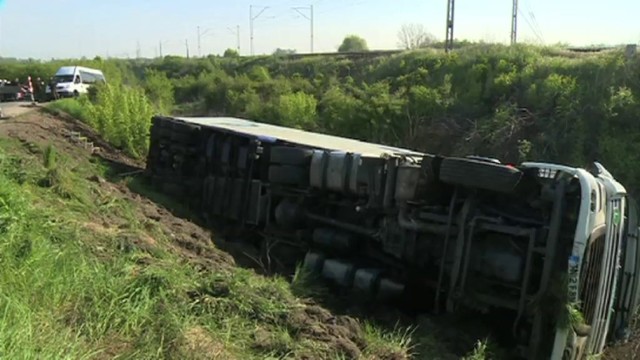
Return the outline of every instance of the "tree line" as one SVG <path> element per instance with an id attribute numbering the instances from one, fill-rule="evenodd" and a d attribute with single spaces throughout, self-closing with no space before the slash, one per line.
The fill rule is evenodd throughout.
<path id="1" fill-rule="evenodd" d="M 640 172 L 635 165 L 639 163 L 640 113 L 638 69 L 640 62 L 637 58 L 627 58 L 621 50 L 600 54 L 572 54 L 556 48 L 520 45 L 512 47 L 481 44 L 467 44 L 449 55 L 432 48 L 411 50 L 392 56 L 370 58 L 324 57 L 291 59 L 274 55 L 257 57 L 215 56 L 188 59 L 172 56 L 151 60 L 88 60 L 81 64 L 103 69 L 110 83 L 137 88 L 155 112 L 202 116 L 220 115 L 233 116 L 448 155 L 476 154 L 495 157 L 514 162 L 534 159 L 584 166 L 595 160 L 600 161 L 634 191 L 640 179 Z M 0 73 L 9 78 L 17 77 L 19 73 L 52 73 L 60 63 L 0 63 Z"/>

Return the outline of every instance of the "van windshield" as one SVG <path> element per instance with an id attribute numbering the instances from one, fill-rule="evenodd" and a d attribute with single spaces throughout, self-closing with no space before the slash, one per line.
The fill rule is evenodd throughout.
<path id="1" fill-rule="evenodd" d="M 54 81 L 57 83 L 66 83 L 73 82 L 74 77 L 72 76 L 74 75 L 57 75 L 55 76 L 54 77 Z"/>

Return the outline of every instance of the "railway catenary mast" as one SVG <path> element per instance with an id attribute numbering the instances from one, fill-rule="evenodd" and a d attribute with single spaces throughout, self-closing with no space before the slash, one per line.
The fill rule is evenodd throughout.
<path id="1" fill-rule="evenodd" d="M 512 45 L 516 44 L 517 40 L 517 22 L 518 4 L 518 0 L 513 0 L 512 14 L 511 19 L 511 45 Z"/>
<path id="2" fill-rule="evenodd" d="M 446 31 L 445 50 L 447 53 L 452 50 L 453 46 L 453 37 L 454 15 L 454 4 L 455 0 L 448 0 L 447 10 Z"/>

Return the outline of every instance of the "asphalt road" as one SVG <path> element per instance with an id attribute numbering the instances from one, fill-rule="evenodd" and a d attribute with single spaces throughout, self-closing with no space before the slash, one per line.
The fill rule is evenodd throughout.
<path id="1" fill-rule="evenodd" d="M 0 102 L 0 109 L 2 109 L 2 113 L 3 117 L 15 117 L 30 111 L 34 109 L 30 102 Z"/>

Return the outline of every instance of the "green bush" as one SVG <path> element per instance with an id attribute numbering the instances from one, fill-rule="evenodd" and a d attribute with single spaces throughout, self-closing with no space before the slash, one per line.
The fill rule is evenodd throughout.
<path id="1" fill-rule="evenodd" d="M 316 112 L 317 100 L 312 96 L 301 92 L 297 92 L 293 94 L 280 95 L 278 103 L 276 107 L 276 115 L 279 123 L 285 126 L 290 127 L 304 129 L 313 129 L 316 125 Z"/>
<path id="2" fill-rule="evenodd" d="M 155 70 L 147 70 L 145 73 L 145 79 L 143 84 L 146 94 L 153 105 L 157 112 L 164 114 L 169 114 L 172 112 L 175 100 L 173 83 L 167 78 L 166 74 Z"/>
<path id="3" fill-rule="evenodd" d="M 87 122 L 94 128 L 109 142 L 115 146 L 121 148 L 134 157 L 144 157 L 148 148 L 151 119 L 154 113 L 152 105 L 142 90 L 118 84 L 108 84 L 100 87 L 95 102 L 86 103 L 88 115 Z"/>

